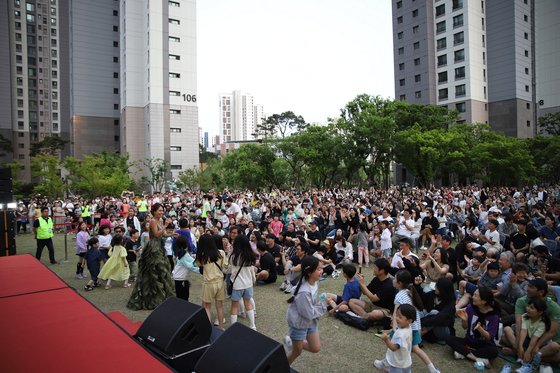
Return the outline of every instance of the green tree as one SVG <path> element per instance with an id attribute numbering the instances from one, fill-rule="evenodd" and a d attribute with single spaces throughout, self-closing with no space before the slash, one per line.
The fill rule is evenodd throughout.
<path id="1" fill-rule="evenodd" d="M 274 186 L 273 164 L 276 158 L 274 153 L 270 147 L 253 144 L 247 144 L 242 146 L 238 149 L 226 155 L 221 162 L 221 166 L 225 183 L 229 187 L 246 188 L 253 190 L 259 189 L 265 187 L 270 187 Z"/>
<path id="2" fill-rule="evenodd" d="M 345 150 L 343 161 L 348 171 L 355 172 L 362 168 L 368 177 L 370 183 L 374 184 L 380 176 L 387 186 L 389 166 L 393 157 L 394 137 L 397 128 L 394 116 L 395 102 L 376 96 L 370 96 L 366 94 L 361 94 L 351 101 L 341 110 L 341 117 L 334 123 L 337 129 L 344 138 L 343 146 Z"/>
<path id="3" fill-rule="evenodd" d="M 548 113 L 538 118 L 538 125 L 540 134 L 560 135 L 560 111 L 555 113 Z"/>
<path id="4" fill-rule="evenodd" d="M 553 136 L 537 136 L 534 138 L 526 140 L 529 150 L 532 155 L 536 169 L 537 180 L 554 184 L 560 183 L 560 135 L 555 135 Z"/>
<path id="5" fill-rule="evenodd" d="M 457 111 L 450 111 L 444 107 L 436 105 L 431 105 L 411 104 L 401 100 L 393 102 L 393 114 L 397 126 L 397 130 L 404 130 L 412 127 L 415 125 L 419 125 L 421 129 L 425 130 L 440 129 L 446 129 L 455 124 L 459 114 Z"/>
<path id="6" fill-rule="evenodd" d="M 38 180 L 38 184 L 33 189 L 34 193 L 40 194 L 46 196 L 51 199 L 63 197 L 65 189 L 64 183 L 61 177 L 61 163 L 57 156 L 46 154 L 39 154 L 31 158 L 31 166 L 32 176 Z"/>
<path id="7" fill-rule="evenodd" d="M 130 188 L 133 183 L 129 173 L 129 169 L 130 165 L 127 157 L 114 153 L 103 152 L 86 155 L 82 160 L 72 157 L 67 157 L 64 161 L 64 166 L 69 172 L 68 179 L 71 184 L 71 188 L 81 194 L 89 197 L 93 197 L 103 195 L 120 195 L 122 191 Z"/>
<path id="8" fill-rule="evenodd" d="M 274 114 L 266 118 L 265 119 L 262 124 L 257 125 L 256 132 L 253 136 L 256 137 L 260 136 L 266 138 L 276 135 L 280 135 L 283 139 L 289 131 L 294 130 L 300 131 L 304 129 L 308 126 L 303 117 L 295 114 L 291 111 L 287 111 L 280 114 Z"/>
<path id="9" fill-rule="evenodd" d="M 46 136 L 42 141 L 36 142 L 31 144 L 30 151 L 30 157 L 40 154 L 54 155 L 58 155 L 64 148 L 68 142 L 57 136 Z"/>
<path id="10" fill-rule="evenodd" d="M 199 162 L 202 163 L 209 163 L 207 162 L 211 159 L 217 159 L 217 155 L 216 154 L 212 152 L 208 152 L 200 143 L 199 145 Z"/>
<path id="11" fill-rule="evenodd" d="M 148 186 L 153 193 L 162 192 L 168 180 L 170 180 L 170 166 L 169 162 L 159 158 L 146 158 L 145 160 L 135 164 L 138 168 L 146 170 L 148 174 L 141 177 L 141 182 Z"/>

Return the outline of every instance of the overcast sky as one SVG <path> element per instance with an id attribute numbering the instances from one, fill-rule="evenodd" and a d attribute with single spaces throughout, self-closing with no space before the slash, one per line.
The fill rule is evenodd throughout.
<path id="1" fill-rule="evenodd" d="M 240 90 L 253 94 L 255 102 L 263 105 L 266 114 L 279 113 L 290 110 L 303 117 L 308 122 L 326 123 L 327 118 L 338 116 L 341 108 L 358 94 L 365 93 L 387 97 L 394 97 L 391 9 L 391 0 L 198 0 L 197 4 L 198 72 L 198 98 L 200 126 L 211 135 L 219 134 L 219 93 Z"/>

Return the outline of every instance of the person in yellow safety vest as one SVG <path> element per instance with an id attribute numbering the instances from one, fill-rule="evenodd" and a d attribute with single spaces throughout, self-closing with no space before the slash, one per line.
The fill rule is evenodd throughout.
<path id="1" fill-rule="evenodd" d="M 86 201 L 83 206 L 81 216 L 86 224 L 90 225 L 92 224 L 91 217 L 90 201 Z"/>
<path id="2" fill-rule="evenodd" d="M 146 200 L 144 196 L 138 203 L 137 208 L 138 212 L 138 216 L 139 220 L 143 221 L 145 218 L 147 214 L 148 209 L 148 205 Z"/>
<path id="3" fill-rule="evenodd" d="M 47 246 L 49 253 L 50 264 L 57 264 L 59 263 L 55 260 L 54 249 L 52 238 L 54 236 L 53 231 L 53 222 L 49 215 L 49 209 L 46 207 L 41 207 L 41 216 L 35 220 L 33 227 L 33 231 L 37 244 L 36 258 L 40 261 L 43 248 Z"/>

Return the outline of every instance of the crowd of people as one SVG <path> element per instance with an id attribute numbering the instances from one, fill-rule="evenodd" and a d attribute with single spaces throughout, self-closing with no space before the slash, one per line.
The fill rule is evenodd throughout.
<path id="1" fill-rule="evenodd" d="M 26 203 L 20 202 L 17 210 L 18 232 L 26 232 L 29 222 L 37 239 L 37 259 L 46 245 L 51 263 L 56 263 L 51 239 L 54 229 L 76 229 L 76 278 L 87 278 L 83 268 L 88 268 L 91 277 L 84 288 L 89 292 L 104 281 L 105 290 L 112 287 L 112 281 L 121 281 L 124 287 L 134 286 L 127 307 L 134 309 L 153 309 L 170 295 L 189 300 L 190 272 L 202 274 L 202 303 L 210 319 L 221 328 L 226 322 L 223 303 L 227 295 L 231 298 L 230 323 L 236 323 L 239 315 L 246 317 L 251 328 L 255 329 L 254 286 L 276 284 L 286 293 L 291 294 L 287 314 L 289 333 L 283 341 L 291 364 L 303 351 L 318 352 L 320 347 L 317 319 L 324 314 L 345 314 L 377 324 L 385 331 L 379 335 L 388 348 L 386 356 L 373 362 L 376 368 L 402 372 L 410 371 L 412 351 L 420 358 L 432 373 L 439 371 L 422 348 L 423 342 L 437 342 L 448 345 L 456 359 L 469 359 L 486 367 L 500 353 L 521 364 L 516 372 L 527 373 L 560 363 L 560 305 L 560 187 L 484 188 L 472 187 L 433 188 L 393 187 L 383 190 L 328 190 L 251 192 L 188 192 L 137 196 L 125 191 L 120 197 L 72 198 L 61 201 L 50 201 L 39 196 Z M 318 284 L 329 276 L 346 278 L 342 295 L 318 292 Z M 371 267 L 374 279 L 366 285 L 362 271 Z M 466 331 L 462 338 L 455 331 L 456 318 Z M 212 318 L 212 304 L 216 309 L 216 317 Z"/>

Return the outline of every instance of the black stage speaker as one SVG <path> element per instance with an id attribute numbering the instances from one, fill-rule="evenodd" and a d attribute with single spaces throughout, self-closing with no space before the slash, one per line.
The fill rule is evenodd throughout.
<path id="1" fill-rule="evenodd" d="M 226 330 L 206 351 L 202 356 L 196 365 L 194 371 L 198 373 L 283 373 L 291 372 L 288 362 L 283 346 L 278 342 L 251 329 L 246 326 L 239 323 L 235 323 Z"/>
<path id="2" fill-rule="evenodd" d="M 16 255 L 16 245 L 15 238 L 16 226 L 15 212 L 5 210 L 0 210 L 0 256 Z"/>
<path id="3" fill-rule="evenodd" d="M 13 197 L 13 190 L 12 173 L 10 168 L 0 168 L 0 203 L 4 204 L 10 202 L 14 202 Z"/>
<path id="4" fill-rule="evenodd" d="M 174 369 L 180 372 L 191 372 L 201 355 L 206 351 L 212 340 L 217 339 L 221 332 L 212 328 L 205 311 L 202 307 L 178 298 L 173 297 L 167 299 L 152 312 L 139 328 L 135 337 L 146 347 Z"/>

